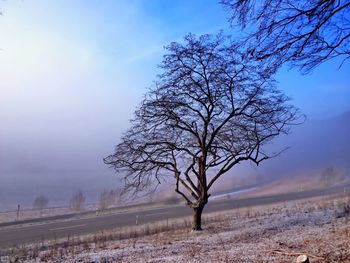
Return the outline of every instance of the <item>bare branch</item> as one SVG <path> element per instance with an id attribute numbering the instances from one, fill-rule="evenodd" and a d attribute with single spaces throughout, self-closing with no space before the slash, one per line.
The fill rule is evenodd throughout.
<path id="1" fill-rule="evenodd" d="M 303 73 L 307 73 L 320 64 L 328 60 L 339 56 L 346 60 L 350 57 L 350 0 L 325 0 L 313 1 L 303 0 L 299 1 L 287 0 L 263 0 L 259 1 L 251 0 L 222 0 L 221 2 L 228 10 L 232 11 L 231 21 L 232 25 L 239 24 L 243 29 L 247 29 L 248 37 L 244 40 L 249 47 L 251 58 L 267 60 L 276 67 L 288 62 L 290 65 L 298 67 Z"/>

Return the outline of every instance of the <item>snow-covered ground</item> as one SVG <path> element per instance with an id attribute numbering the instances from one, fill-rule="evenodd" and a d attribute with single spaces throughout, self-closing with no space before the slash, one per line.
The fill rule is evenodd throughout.
<path id="1" fill-rule="evenodd" d="M 162 228 L 160 223 L 148 226 L 140 226 L 124 231 L 124 235 L 128 230 L 131 238 L 127 238 L 118 230 L 92 237 L 85 237 L 86 241 L 74 246 L 66 242 L 44 249 L 28 249 L 25 253 L 20 250 L 13 252 L 12 259 L 18 258 L 20 262 L 65 262 L 243 262 L 295 262 L 296 257 L 300 254 L 308 254 L 311 263 L 322 262 L 350 262 L 350 202 L 349 197 L 334 197 L 329 199 L 315 198 L 307 201 L 289 202 L 284 204 L 264 206 L 246 209 L 238 209 L 216 214 L 206 215 L 204 219 L 204 230 L 200 232 L 192 232 L 188 226 L 189 219 L 182 219 L 172 222 L 167 222 L 169 229 Z M 3 261 L 7 262 L 8 257 L 2 257 Z M 145 227 L 150 229 L 145 232 Z M 121 235 L 125 239 L 120 239 Z"/>

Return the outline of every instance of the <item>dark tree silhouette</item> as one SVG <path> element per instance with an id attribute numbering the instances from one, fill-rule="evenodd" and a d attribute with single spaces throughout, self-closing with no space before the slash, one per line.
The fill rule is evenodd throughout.
<path id="1" fill-rule="evenodd" d="M 292 66 L 296 66 L 300 68 L 303 73 L 307 73 L 315 67 L 328 60 L 339 56 L 343 58 L 343 62 L 349 58 L 350 54 L 350 0 L 300 0 L 296 1 L 292 0 L 221 0 L 220 2 L 232 12 L 231 21 L 232 25 L 239 24 L 242 28 L 247 29 L 248 33 L 247 41 L 250 42 L 250 54 L 257 59 L 269 59 L 278 66 L 286 62 L 290 62 Z"/>
<path id="2" fill-rule="evenodd" d="M 208 203 L 210 189 L 217 180 L 234 166 L 244 161 L 250 161 L 257 164 L 279 153 L 268 154 L 263 146 L 282 133 L 286 135 L 299 116 L 297 109 L 288 104 L 288 98 L 276 89 L 269 70 L 258 64 L 252 64 L 247 60 L 241 60 L 246 56 L 228 42 L 226 38 L 220 35 L 214 37 L 205 35 L 198 38 L 189 34 L 185 39 L 185 44 L 171 43 L 166 49 L 168 53 L 160 66 L 162 72 L 154 86 L 149 91 L 136 111 L 129 130 L 125 134 L 112 155 L 104 159 L 105 163 L 111 165 L 125 177 L 125 190 L 141 191 L 146 189 L 150 190 L 165 177 L 174 176 L 175 191 L 185 199 L 194 212 L 193 230 L 201 230 L 201 217 L 204 206 Z"/>

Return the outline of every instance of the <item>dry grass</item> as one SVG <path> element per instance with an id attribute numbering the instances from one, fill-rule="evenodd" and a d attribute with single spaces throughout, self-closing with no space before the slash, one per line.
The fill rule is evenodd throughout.
<path id="1" fill-rule="evenodd" d="M 204 219 L 205 230 L 199 233 L 190 231 L 190 219 L 186 218 L 133 227 L 126 229 L 118 229 L 87 236 L 74 237 L 23 247 L 15 248 L 2 252 L 2 262 L 50 262 L 243 262 L 293 262 L 298 254 L 303 253 L 308 254 L 312 263 L 321 262 L 350 262 L 350 197 L 339 197 L 314 198 L 306 201 L 290 202 L 284 204 L 233 210 L 225 212 L 206 215 Z"/>

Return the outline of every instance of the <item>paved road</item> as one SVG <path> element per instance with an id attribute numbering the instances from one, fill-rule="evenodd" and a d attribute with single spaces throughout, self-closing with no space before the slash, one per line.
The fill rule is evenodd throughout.
<path id="1" fill-rule="evenodd" d="M 137 211 L 105 215 L 101 215 L 96 217 L 77 219 L 66 221 L 46 223 L 38 225 L 34 225 L 5 227 L 0 228 L 0 248 L 4 248 L 42 240 L 65 237 L 75 235 L 93 233 L 104 230 L 120 227 L 133 226 L 136 222 L 136 217 L 138 217 L 138 224 L 144 224 L 167 219 L 168 218 L 176 218 L 191 215 L 191 209 L 185 206 L 172 206 L 174 207 L 158 208 L 141 211 Z M 222 211 L 237 208 L 269 204 L 280 202 L 300 199 L 343 192 L 345 188 L 347 192 L 350 192 L 350 184 L 330 188 L 326 190 L 316 190 L 303 192 L 282 194 L 242 199 L 235 199 L 221 200 L 209 202 L 205 209 L 204 213 Z"/>

